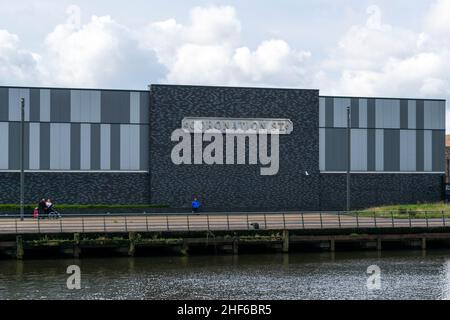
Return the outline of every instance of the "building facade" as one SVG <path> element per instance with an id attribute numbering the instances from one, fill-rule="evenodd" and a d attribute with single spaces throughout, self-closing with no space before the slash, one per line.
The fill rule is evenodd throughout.
<path id="1" fill-rule="evenodd" d="M 43 196 L 55 198 L 58 203 L 165 204 L 176 210 L 188 208 L 193 195 L 200 195 L 206 210 L 343 210 L 346 199 L 346 174 L 348 159 L 347 106 L 350 107 L 351 121 L 350 126 L 351 202 L 353 209 L 383 204 L 437 201 L 442 200 L 445 171 L 445 100 L 344 97 L 319 96 L 319 90 L 152 85 L 148 91 L 100 90 L 0 87 L 0 93 L 0 186 L 0 203 L 17 203 L 19 198 L 20 140 L 20 99 L 25 98 L 25 201 L 32 203 Z M 186 118 L 206 119 L 213 124 L 244 123 L 244 118 L 249 124 L 282 123 L 293 124 L 289 134 L 278 134 L 279 164 L 275 175 L 260 175 L 261 165 L 251 163 L 251 157 L 247 149 L 243 162 L 209 164 L 192 158 L 191 164 L 173 162 L 173 151 L 178 142 L 173 137 L 174 131 L 181 128 Z M 201 140 L 201 148 L 205 150 L 210 141 Z M 267 147 L 275 151 L 272 139 Z M 260 149 L 262 138 L 259 134 L 257 142 Z"/>

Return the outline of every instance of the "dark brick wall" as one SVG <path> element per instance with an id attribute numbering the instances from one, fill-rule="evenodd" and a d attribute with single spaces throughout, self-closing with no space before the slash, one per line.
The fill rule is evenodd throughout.
<path id="1" fill-rule="evenodd" d="M 34 203 L 43 197 L 49 197 L 54 199 L 55 203 L 74 204 L 149 204 L 149 175 L 145 173 L 33 173 L 25 173 L 25 203 Z M 0 203 L 10 204 L 19 202 L 20 190 L 20 173 L 0 173 Z"/>
<path id="2" fill-rule="evenodd" d="M 151 90 L 151 112 L 150 116 L 151 138 L 150 152 L 151 200 L 155 203 L 167 203 L 177 208 L 189 207 L 193 194 L 200 194 L 203 200 L 205 210 L 247 210 L 314 209 L 318 207 L 319 181 L 318 161 L 319 155 L 318 116 L 318 90 L 292 90 L 280 89 L 180 86 L 152 85 Z M 292 119 L 294 129 L 290 135 L 280 135 L 280 166 L 278 174 L 273 176 L 260 176 L 260 165 L 173 165 L 170 155 L 172 148 L 177 143 L 169 141 L 172 131 L 181 127 L 182 118 L 190 116 L 195 117 L 278 118 Z M 305 177 L 305 170 L 311 175 Z"/>
<path id="3" fill-rule="evenodd" d="M 435 202 L 441 200 L 443 195 L 443 182 L 444 176 L 437 174 L 351 174 L 351 208 L 355 209 L 364 208 L 386 204 L 413 204 L 419 202 Z M 322 210 L 344 210 L 346 206 L 346 174 L 321 174 L 320 181 L 321 186 L 320 199 Z"/>

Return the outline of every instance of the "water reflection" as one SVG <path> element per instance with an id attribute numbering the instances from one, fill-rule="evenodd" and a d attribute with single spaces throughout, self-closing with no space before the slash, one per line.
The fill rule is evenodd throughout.
<path id="1" fill-rule="evenodd" d="M 46 260 L 0 260 L 0 299 L 7 299 L 450 299 L 450 251 L 428 251 L 426 255 L 421 250 L 397 252 L 390 251 L 336 252 L 261 255 L 165 257 Z M 66 289 L 67 267 L 73 264 L 79 265 L 82 273 L 82 290 L 73 291 Z M 368 290 L 366 285 L 368 276 L 366 268 L 371 265 L 378 265 L 381 270 L 381 290 Z"/>

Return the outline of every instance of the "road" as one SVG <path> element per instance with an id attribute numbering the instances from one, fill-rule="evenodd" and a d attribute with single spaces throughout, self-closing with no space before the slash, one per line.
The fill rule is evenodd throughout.
<path id="1" fill-rule="evenodd" d="M 284 214 L 278 213 L 238 213 L 234 214 L 202 214 L 198 215 L 182 214 L 159 215 L 161 214 L 137 215 L 78 216 L 68 216 L 55 220 L 26 218 L 23 222 L 15 218 L 0 218 L 0 234 L 52 233 L 71 233 L 78 232 L 82 233 L 105 232 L 129 232 L 198 231 L 243 230 L 254 229 L 252 224 L 257 223 L 260 229 L 272 230 L 313 229 L 366 228 L 380 228 L 441 227 L 450 224 L 450 220 L 439 218 L 427 219 L 411 219 L 411 226 L 409 219 L 399 219 L 364 217 L 357 217 L 343 214 L 327 213 L 288 213 Z"/>

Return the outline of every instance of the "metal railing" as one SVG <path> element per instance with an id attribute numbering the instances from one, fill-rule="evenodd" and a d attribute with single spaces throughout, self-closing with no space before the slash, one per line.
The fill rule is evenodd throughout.
<path id="1" fill-rule="evenodd" d="M 280 230 L 333 229 L 394 228 L 423 228 L 446 227 L 449 221 L 444 212 L 429 211 L 420 213 L 368 212 L 303 212 L 221 213 L 188 214 L 184 213 L 164 214 L 92 214 L 66 215 L 59 219 L 35 219 L 31 216 L 26 216 L 22 222 L 19 215 L 9 215 L 0 217 L 0 234 L 53 233 L 111 233 L 134 232 L 217 231 L 262 230 Z"/>

